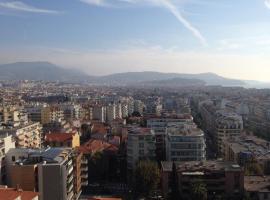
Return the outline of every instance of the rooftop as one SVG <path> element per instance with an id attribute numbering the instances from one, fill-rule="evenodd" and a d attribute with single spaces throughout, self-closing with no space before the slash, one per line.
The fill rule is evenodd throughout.
<path id="1" fill-rule="evenodd" d="M 27 154 L 28 157 L 25 159 L 19 160 L 18 159 L 17 164 L 22 164 L 26 165 L 37 164 L 46 162 L 46 164 L 62 163 L 72 151 L 72 149 L 70 148 L 57 148 L 37 149 L 30 149 L 24 148 L 26 149 L 22 149 L 12 148 L 14 149 L 10 149 L 8 153 L 12 154 L 16 152 L 21 152 Z"/>
<path id="2" fill-rule="evenodd" d="M 197 162 L 199 161 L 178 162 L 175 162 L 177 167 L 177 171 L 180 172 L 185 173 L 187 176 L 188 174 L 186 173 L 200 173 L 210 171 L 232 171 L 236 170 L 237 171 L 241 170 L 241 167 L 237 164 L 230 162 L 221 161 L 217 160 L 210 160 L 206 161 Z M 172 171 L 172 168 L 173 162 L 169 161 L 163 161 L 161 162 L 162 170 L 164 171 L 168 171 L 168 172 Z"/>
<path id="3" fill-rule="evenodd" d="M 246 191 L 251 192 L 270 192 L 270 176 L 245 176 L 244 179 L 244 186 Z"/>
<path id="4" fill-rule="evenodd" d="M 73 136 L 75 136 L 75 133 L 48 133 L 47 135 L 46 133 L 45 140 L 45 141 L 50 142 L 63 142 L 67 141 L 72 140 Z"/>
<path id="5" fill-rule="evenodd" d="M 19 197 L 21 197 L 21 200 L 31 200 L 39 195 L 40 194 L 35 192 L 29 191 L 27 191 L 17 190 L 13 188 L 0 188 L 0 199 L 7 200 L 14 200 L 18 198 Z"/>
<path id="6" fill-rule="evenodd" d="M 118 147 L 115 146 L 115 145 L 107 143 L 107 142 L 100 140 L 92 139 L 90 140 L 79 147 L 77 149 L 81 152 L 86 154 L 90 154 L 103 151 L 113 152 L 117 152 L 118 151 Z"/>
<path id="7" fill-rule="evenodd" d="M 174 125 L 167 127 L 167 133 L 172 136 L 204 136 L 204 132 L 200 129 L 195 126 L 197 125 L 192 126 L 187 124 L 188 125 Z"/>
<path id="8" fill-rule="evenodd" d="M 153 134 L 153 130 L 150 128 L 134 127 L 132 127 L 128 129 L 128 133 L 130 134 L 137 135 L 151 135 Z"/>
<path id="9" fill-rule="evenodd" d="M 227 140 L 227 143 L 230 147 L 235 153 L 250 153 L 257 157 L 259 159 L 263 159 L 267 158 L 270 159 L 270 143 L 267 141 L 259 138 L 255 136 L 247 136 L 243 135 L 232 140 Z"/>

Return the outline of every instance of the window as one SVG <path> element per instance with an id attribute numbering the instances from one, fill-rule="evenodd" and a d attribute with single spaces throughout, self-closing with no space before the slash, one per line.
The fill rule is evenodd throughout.
<path id="1" fill-rule="evenodd" d="M 15 156 L 12 156 L 12 161 L 15 162 Z"/>
<path id="2" fill-rule="evenodd" d="M 144 137 L 143 136 L 139 136 L 139 140 L 144 140 Z"/>

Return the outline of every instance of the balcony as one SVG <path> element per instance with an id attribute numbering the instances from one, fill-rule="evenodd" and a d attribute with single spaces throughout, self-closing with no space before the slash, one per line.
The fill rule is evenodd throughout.
<path id="1" fill-rule="evenodd" d="M 72 193 L 71 191 L 69 194 L 68 192 L 67 200 L 72 200 L 74 195 L 73 191 Z"/>
<path id="2" fill-rule="evenodd" d="M 87 186 L 88 185 L 88 181 L 82 181 L 81 184 L 83 186 Z"/>
<path id="3" fill-rule="evenodd" d="M 68 187 L 67 191 L 68 193 L 72 191 L 73 187 L 73 184 L 70 184 Z"/>
<path id="4" fill-rule="evenodd" d="M 67 182 L 70 184 L 73 180 L 73 176 L 71 176 L 69 177 Z"/>
<path id="5" fill-rule="evenodd" d="M 68 168 L 68 174 L 71 174 L 73 171 L 73 166 L 72 166 Z"/>
<path id="6" fill-rule="evenodd" d="M 81 171 L 85 171 L 83 172 L 88 171 L 88 167 L 81 167 Z"/>
<path id="7" fill-rule="evenodd" d="M 18 135 L 17 138 L 20 140 L 24 140 L 25 136 L 21 134 L 22 135 Z"/>
<path id="8" fill-rule="evenodd" d="M 67 164 L 68 166 L 72 165 L 72 160 L 70 160 Z"/>
<path id="9" fill-rule="evenodd" d="M 88 164 L 88 160 L 86 159 L 82 159 L 81 162 L 81 164 Z"/>
<path id="10" fill-rule="evenodd" d="M 86 179 L 88 178 L 88 173 L 84 174 L 81 174 L 81 178 Z"/>

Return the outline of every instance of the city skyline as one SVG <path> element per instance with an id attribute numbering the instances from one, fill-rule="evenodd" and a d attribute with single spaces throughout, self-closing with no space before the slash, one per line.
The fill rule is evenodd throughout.
<path id="1" fill-rule="evenodd" d="M 6 1 L 0 0 L 0 25 L 2 29 L 0 33 L 0 56 L 1 64 L 22 61 L 48 61 L 64 67 L 79 69 L 84 71 L 91 75 L 103 75 L 121 72 L 134 71 L 151 71 L 185 73 L 199 73 L 212 72 L 229 78 L 248 79 L 264 81 L 269 81 L 268 74 L 270 73 L 269 46 L 270 42 L 268 20 L 270 16 L 270 2 L 262 0 L 248 1 L 240 0 L 236 2 L 231 0 L 227 1 L 193 0 L 174 1 L 164 0 L 73 0 L 67 2 L 63 0 L 57 1 Z"/>

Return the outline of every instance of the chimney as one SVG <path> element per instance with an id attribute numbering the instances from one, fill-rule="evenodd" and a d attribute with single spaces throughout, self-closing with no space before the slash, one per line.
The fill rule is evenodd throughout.
<path id="1" fill-rule="evenodd" d="M 17 184 L 16 187 L 16 191 L 21 192 L 23 191 L 19 184 Z"/>

